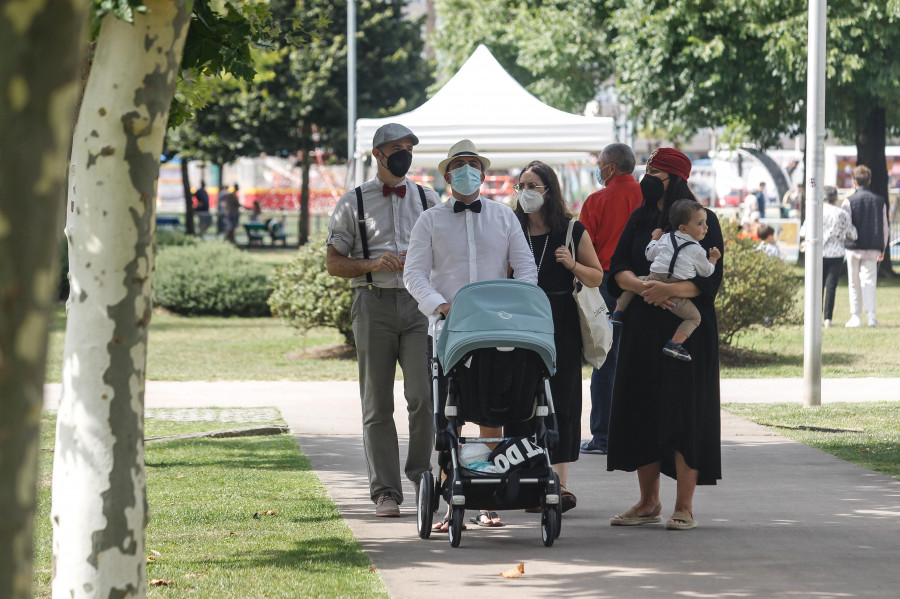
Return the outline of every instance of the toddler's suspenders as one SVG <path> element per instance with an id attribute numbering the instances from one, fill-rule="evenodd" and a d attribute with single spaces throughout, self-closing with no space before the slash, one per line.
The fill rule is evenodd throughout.
<path id="1" fill-rule="evenodd" d="M 668 274 L 670 278 L 673 274 L 676 262 L 678 255 L 683 248 L 691 244 L 697 242 L 691 241 L 687 241 L 678 246 L 674 231 L 669 233 L 670 238 L 673 246 L 674 251 L 669 265 Z"/>

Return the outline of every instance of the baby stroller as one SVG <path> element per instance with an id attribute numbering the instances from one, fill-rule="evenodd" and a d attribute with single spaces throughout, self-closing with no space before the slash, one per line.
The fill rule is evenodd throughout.
<path id="1" fill-rule="evenodd" d="M 465 285 L 455 296 L 449 318 L 443 322 L 433 316 L 429 322 L 434 356 L 431 361 L 435 422 L 435 447 L 439 454 L 437 461 L 445 480 L 429 471 L 423 474 L 417 501 L 417 524 L 419 537 L 426 539 L 431 535 L 433 517 L 442 495 L 450 507 L 449 540 L 452 547 L 459 546 L 466 508 L 508 510 L 541 507 L 541 537 L 548 548 L 559 535 L 561 524 L 559 478 L 551 469 L 548 451 L 559 441 L 548 378 L 556 371 L 553 323 L 549 301 L 543 291 L 535 285 L 515 280 L 488 280 Z M 535 431 L 527 437 L 476 438 L 460 436 L 458 430 L 466 421 L 492 427 L 514 426 L 533 419 L 527 430 Z M 478 471 L 466 466 L 459 456 L 466 443 L 499 443 L 486 467 Z M 439 368 L 447 375 L 446 403 L 439 395 Z"/>

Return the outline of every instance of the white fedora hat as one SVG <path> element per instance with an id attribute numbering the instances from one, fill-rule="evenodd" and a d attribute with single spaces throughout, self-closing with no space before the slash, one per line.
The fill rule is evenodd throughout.
<path id="1" fill-rule="evenodd" d="M 478 158 L 481 163 L 483 172 L 487 170 L 491 164 L 490 160 L 479 154 L 473 142 L 467 139 L 463 139 L 452 146 L 448 152 L 447 158 L 441 161 L 438 165 L 438 169 L 441 174 L 445 173 L 448 165 L 455 157 L 462 156 L 474 156 Z"/>

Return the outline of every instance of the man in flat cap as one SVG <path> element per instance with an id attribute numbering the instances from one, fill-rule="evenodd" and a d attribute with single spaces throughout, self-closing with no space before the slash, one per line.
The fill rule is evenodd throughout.
<path id="1" fill-rule="evenodd" d="M 380 127 L 375 133 L 372 153 L 377 165 L 377 176 L 343 195 L 338 202 L 330 220 L 327 241 L 326 267 L 330 275 L 351 279 L 354 297 L 351 315 L 357 350 L 363 425 L 363 438 L 371 498 L 376 505 L 375 516 L 396 517 L 400 515 L 399 505 L 403 502 L 398 438 L 394 420 L 394 380 L 397 363 L 402 368 L 409 423 L 409 444 L 404 472 L 417 490 L 422 471 L 430 470 L 433 439 L 433 418 L 426 350 L 427 322 L 403 284 L 403 274 L 410 234 L 419 216 L 428 208 L 440 202 L 437 193 L 414 183 L 406 177 L 418 139 L 406 126 L 393 123 Z"/>

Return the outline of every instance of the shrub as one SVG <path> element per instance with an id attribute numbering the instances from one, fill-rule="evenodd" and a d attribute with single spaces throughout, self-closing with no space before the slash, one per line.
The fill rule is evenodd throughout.
<path id="1" fill-rule="evenodd" d="M 724 266 L 724 278 L 715 303 L 720 343 L 731 346 L 735 334 L 755 326 L 797 322 L 796 304 L 799 281 L 788 264 L 755 248 L 756 242 L 749 239 L 737 239 L 737 230 L 726 225 L 722 228 L 725 239 Z"/>
<path id="2" fill-rule="evenodd" d="M 181 230 L 158 230 L 156 233 L 156 243 L 157 247 L 168 246 L 173 246 L 196 245 L 198 240 L 193 236 L 189 236 Z"/>
<path id="3" fill-rule="evenodd" d="M 157 253 L 153 294 L 154 304 L 180 314 L 191 315 L 245 316 L 266 316 L 270 314 L 267 303 L 268 296 L 271 291 L 270 271 L 230 244 L 223 242 L 160 247 Z"/>
<path id="4" fill-rule="evenodd" d="M 336 327 L 349 345 L 354 345 L 351 317 L 353 296 L 348 280 L 329 275 L 325 266 L 326 247 L 322 240 L 308 242 L 300 249 L 296 258 L 290 264 L 277 268 L 273 280 L 273 291 L 269 299 L 269 306 L 273 314 L 281 318 L 288 324 L 304 332 L 313 327 L 320 326 Z"/>

